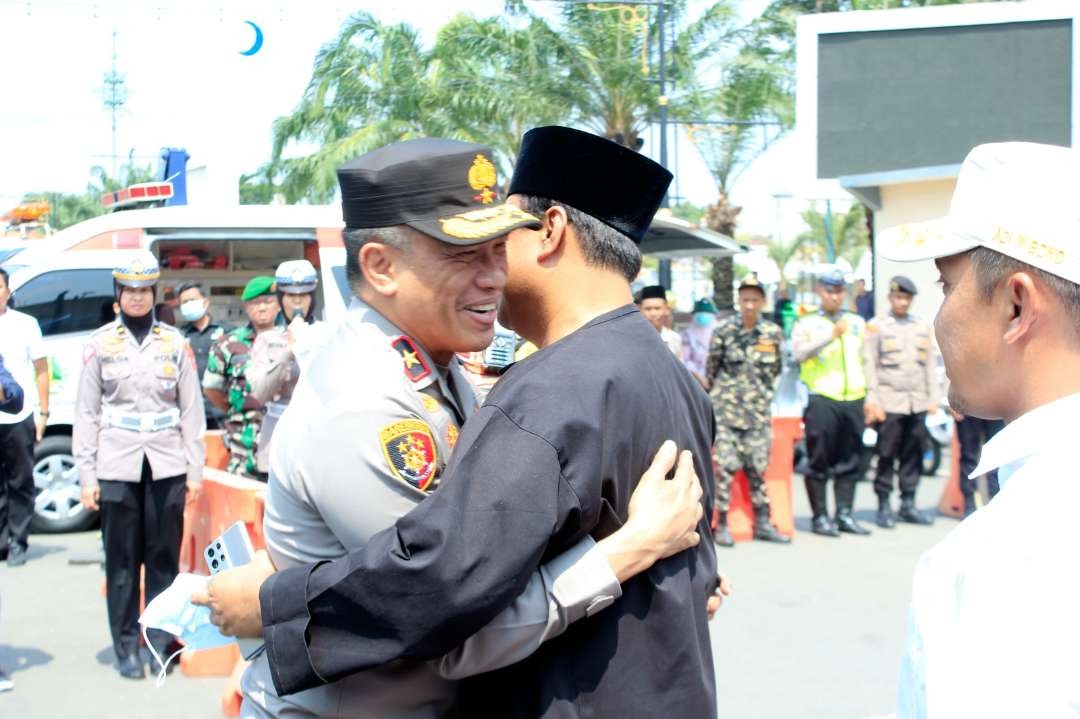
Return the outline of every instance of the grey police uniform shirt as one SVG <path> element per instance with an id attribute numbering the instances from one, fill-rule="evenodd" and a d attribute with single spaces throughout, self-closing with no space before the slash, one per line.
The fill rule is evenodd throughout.
<path id="1" fill-rule="evenodd" d="M 929 407 L 937 407 L 940 401 L 941 391 L 937 376 L 937 351 L 930 324 L 910 315 L 900 319 L 890 313 L 875 318 L 867 324 L 864 345 L 864 370 L 867 382 L 866 403 L 880 406 L 886 413 L 911 414 L 927 411 Z"/>
<path id="2" fill-rule="evenodd" d="M 84 348 L 84 361 L 77 392 L 73 433 L 73 451 L 81 485 L 95 487 L 100 479 L 137 482 L 141 480 L 143 457 L 148 458 L 154 479 L 185 475 L 188 481 L 201 482 L 205 455 L 205 419 L 202 393 L 194 355 L 180 331 L 171 326 L 155 322 L 140 345 L 118 319 L 93 332 Z M 141 417 L 158 418 L 172 410 L 179 411 L 179 424 L 155 431 L 140 430 L 119 426 L 108 420 L 113 413 L 132 419 Z"/>
<path id="3" fill-rule="evenodd" d="M 474 395 L 456 357 L 447 368 L 439 368 L 425 352 L 369 306 L 355 300 L 343 323 L 328 331 L 322 348 L 304 359 L 302 376 L 276 429 L 271 454 L 264 526 L 268 549 L 278 569 L 339 557 L 364 546 L 371 535 L 388 527 L 434 490 L 464 421 L 476 408 Z M 503 667 L 526 658 L 546 640 L 561 634 L 571 622 L 597 612 L 622 594 L 617 581 L 592 539 L 587 537 L 534 572 L 523 594 L 484 628 L 451 653 L 431 662 L 400 661 L 285 697 L 277 696 L 266 655 L 259 657 L 243 678 L 245 716 L 441 717 L 455 704 L 457 678 Z M 417 587 L 403 602 L 438 602 L 438 598 Z"/>

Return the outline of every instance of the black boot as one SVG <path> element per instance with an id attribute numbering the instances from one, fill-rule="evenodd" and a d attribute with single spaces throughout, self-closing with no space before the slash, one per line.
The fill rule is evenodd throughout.
<path id="1" fill-rule="evenodd" d="M 786 544 L 790 543 L 791 539 L 779 533 L 778 529 L 770 522 L 769 509 L 769 505 L 759 507 L 755 508 L 755 524 L 753 534 L 753 539 L 758 540 Z"/>
<path id="2" fill-rule="evenodd" d="M 901 506 L 898 514 L 899 520 L 909 523 L 928 526 L 933 524 L 933 518 L 917 509 L 913 497 L 902 498 Z"/>
<path id="3" fill-rule="evenodd" d="M 836 526 L 827 515 L 822 514 L 814 516 L 812 522 L 812 532 L 821 536 L 836 537 L 840 536 L 839 532 Z"/>
<path id="4" fill-rule="evenodd" d="M 146 678 L 143 666 L 139 658 L 138 649 L 133 650 L 117 651 L 117 670 L 121 676 L 128 679 L 138 680 Z"/>
<path id="5" fill-rule="evenodd" d="M 879 504 L 879 508 L 877 512 L 876 521 L 877 526 L 888 529 L 894 528 L 896 523 L 896 518 L 891 508 L 888 494 L 878 494 Z"/>
<path id="6" fill-rule="evenodd" d="M 856 521 L 852 515 L 849 508 L 838 510 L 836 518 L 836 523 L 838 531 L 858 535 L 869 535 L 871 532 Z"/>
<path id="7" fill-rule="evenodd" d="M 734 547 L 735 543 L 727 527 L 727 511 L 719 511 L 717 526 L 714 531 L 714 541 L 718 546 L 725 547 Z"/>

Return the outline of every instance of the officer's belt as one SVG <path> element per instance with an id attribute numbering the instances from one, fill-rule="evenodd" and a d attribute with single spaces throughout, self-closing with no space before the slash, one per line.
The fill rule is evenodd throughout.
<path id="1" fill-rule="evenodd" d="M 109 426 L 141 432 L 155 432 L 178 426 L 180 422 L 180 410 L 175 408 L 162 412 L 130 412 L 107 408 L 103 412 L 103 422 Z"/>

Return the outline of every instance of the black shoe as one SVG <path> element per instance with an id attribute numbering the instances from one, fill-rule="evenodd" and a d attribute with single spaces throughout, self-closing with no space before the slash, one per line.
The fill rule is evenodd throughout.
<path id="1" fill-rule="evenodd" d="M 879 508 L 876 517 L 876 523 L 878 527 L 889 529 L 895 528 L 896 522 L 896 518 L 890 507 L 886 507 Z"/>
<path id="2" fill-rule="evenodd" d="M 163 643 L 154 642 L 154 648 L 161 662 L 166 664 L 165 671 L 166 675 L 171 674 L 179 662 L 168 663 L 169 657 L 184 647 L 177 640 L 172 639 Z M 148 662 L 148 666 L 151 673 L 156 674 L 161 670 L 161 666 L 155 661 L 151 653 Z"/>
<path id="3" fill-rule="evenodd" d="M 7 563 L 9 567 L 16 567 L 25 565 L 26 561 L 27 549 L 18 544 L 14 544 L 10 546 L 7 557 Z"/>
<path id="4" fill-rule="evenodd" d="M 726 547 L 730 548 L 735 546 L 734 540 L 726 524 L 719 524 L 714 532 L 714 541 L 717 546 Z"/>
<path id="5" fill-rule="evenodd" d="M 903 502 L 897 517 L 901 520 L 905 522 L 919 525 L 928 526 L 933 524 L 933 518 L 922 512 L 915 507 L 914 502 Z"/>
<path id="6" fill-rule="evenodd" d="M 136 680 L 140 680 L 145 678 L 145 672 L 142 664 L 139 660 L 137 653 L 118 655 L 117 671 L 124 678 Z"/>
<path id="7" fill-rule="evenodd" d="M 868 535 L 872 533 L 856 521 L 849 512 L 838 513 L 835 521 L 836 525 L 840 532 L 848 533 L 858 535 Z"/>
<path id="8" fill-rule="evenodd" d="M 767 506 L 755 510 L 755 523 L 753 533 L 753 539 L 763 541 L 785 544 L 791 543 L 791 539 L 779 533 L 776 527 L 770 522 L 769 513 L 769 509 Z"/>
<path id="9" fill-rule="evenodd" d="M 827 515 L 820 515 L 813 518 L 812 523 L 812 532 L 819 535 L 831 537 L 839 537 L 840 535 L 836 525 L 831 521 Z"/>

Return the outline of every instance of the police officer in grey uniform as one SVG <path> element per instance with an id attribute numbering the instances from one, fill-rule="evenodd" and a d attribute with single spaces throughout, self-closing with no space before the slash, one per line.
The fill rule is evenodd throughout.
<path id="1" fill-rule="evenodd" d="M 87 341 L 76 401 L 73 446 L 85 507 L 100 511 L 105 552 L 106 595 L 110 627 L 120 675 L 134 680 L 145 677 L 139 654 L 140 568 L 145 568 L 145 594 L 147 603 L 171 584 L 177 574 L 186 493 L 193 498 L 200 489 L 205 455 L 205 415 L 194 354 L 178 329 L 158 322 L 153 313 L 155 287 L 160 276 L 157 260 L 150 252 L 140 251 L 113 272 L 120 313 L 117 319 L 94 332 Z M 163 657 L 172 637 L 153 629 L 148 635 Z"/>
<path id="2" fill-rule="evenodd" d="M 876 317 L 867 324 L 864 346 L 864 370 L 867 381 L 867 393 L 864 408 L 867 424 L 876 426 L 878 432 L 877 451 L 878 459 L 874 488 L 880 504 L 876 520 L 878 527 L 894 528 L 896 521 L 890 502 L 893 485 L 894 466 L 898 459 L 901 503 L 898 515 L 901 521 L 924 525 L 932 524 L 933 519 L 916 508 L 915 496 L 921 472 L 921 461 L 926 439 L 925 419 L 927 414 L 939 411 L 940 389 L 936 373 L 937 353 L 929 324 L 911 315 L 909 309 L 917 288 L 911 279 L 896 275 L 890 282 L 889 293 L 890 313 Z"/>
<path id="3" fill-rule="evenodd" d="M 474 331 L 469 317 L 464 328 L 429 321 L 443 305 L 457 306 L 464 292 L 466 313 L 490 313 L 502 290 L 497 258 L 506 229 L 537 221 L 521 210 L 486 208 L 464 181 L 471 168 L 483 168 L 491 157 L 489 149 L 457 142 L 428 140 L 389 146 L 359 158 L 341 170 L 350 280 L 356 295 L 346 318 L 307 359 L 288 408 L 274 431 L 264 528 L 270 556 L 279 569 L 340 557 L 365 545 L 369 538 L 435 492 L 463 424 L 478 406 L 455 352 L 476 350 L 485 333 Z M 574 621 L 599 612 L 621 594 L 619 578 L 628 576 L 605 557 L 604 544 L 587 537 L 534 572 L 524 592 L 482 630 L 436 661 L 398 662 L 287 696 L 277 695 L 267 656 L 258 657 L 243 677 L 244 716 L 442 718 L 454 709 L 458 678 L 499 668 L 525 658 Z M 457 184 L 456 214 L 497 209 L 497 219 L 459 243 L 423 234 L 403 224 L 446 213 L 446 199 L 418 180 L 446 176 L 449 188 Z M 384 294 L 381 254 L 409 250 L 417 284 Z M 413 188 L 398 195 L 409 212 L 381 217 L 387 228 L 352 228 L 370 217 L 364 210 L 394 184 Z M 670 506 L 656 505 L 641 509 L 675 541 L 693 522 L 680 529 Z M 439 600 L 420 589 L 400 601 L 421 603 Z M 433 285 L 445 293 L 432 304 L 416 301 Z M 613 541 L 637 539 L 631 520 Z M 252 378 L 253 388 L 267 377 Z M 356 259 L 368 257 L 362 269 Z"/>
<path id="4" fill-rule="evenodd" d="M 288 324 L 259 334 L 252 344 L 250 363 L 245 371 L 253 396 L 265 405 L 266 412 L 262 420 L 258 442 L 258 467 L 268 468 L 270 443 L 275 427 L 290 399 L 300 375 L 299 357 L 319 345 L 324 324 L 316 319 L 318 274 L 309 260 L 290 260 L 280 264 L 275 273 L 275 286 L 282 316 Z"/>

